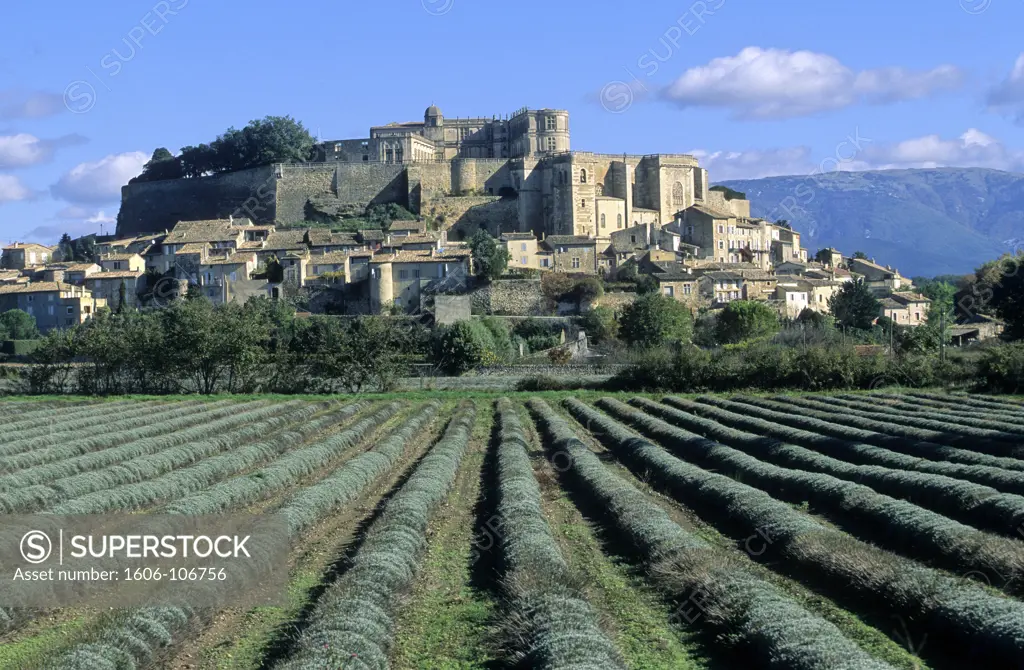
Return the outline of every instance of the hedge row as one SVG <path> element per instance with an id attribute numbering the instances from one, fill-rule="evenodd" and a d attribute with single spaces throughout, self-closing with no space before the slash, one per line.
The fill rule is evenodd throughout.
<path id="1" fill-rule="evenodd" d="M 573 402 L 581 418 L 595 428 L 621 459 L 707 519 L 723 520 L 738 531 L 740 537 L 764 538 L 760 559 L 782 561 L 793 572 L 835 585 L 858 607 L 870 604 L 873 609 L 902 616 L 914 635 L 925 634 L 982 664 L 989 663 L 1003 667 L 1016 667 L 1024 654 L 1024 603 L 995 595 L 969 581 L 950 576 L 895 555 L 815 522 L 811 517 L 753 487 L 707 471 L 673 457 L 662 448 L 639 437 L 614 420 L 592 408 Z"/>
<path id="2" fill-rule="evenodd" d="M 1005 439 L 1021 440 L 1024 426 L 1010 422 L 1005 422 L 998 418 L 988 418 L 975 411 L 966 416 L 958 412 L 947 409 L 943 410 L 927 407 L 922 404 L 898 403 L 879 398 L 843 394 L 839 394 L 828 398 L 845 407 L 889 415 L 919 419 L 951 424 L 961 433 L 965 427 L 1008 434 Z"/>
<path id="3" fill-rule="evenodd" d="M 892 468 L 938 474 L 986 485 L 1003 492 L 1024 495 L 1024 473 L 986 465 L 971 465 L 958 462 L 934 461 L 908 454 L 922 450 L 933 458 L 941 452 L 960 452 L 979 459 L 992 459 L 996 461 L 1013 461 L 937 445 L 934 449 L 923 443 L 908 443 L 892 436 L 879 436 L 890 442 L 891 449 L 863 442 L 878 434 L 832 423 L 803 415 L 771 410 L 751 405 L 709 396 L 702 396 L 697 399 L 699 403 L 730 411 L 732 416 L 764 421 L 760 423 L 739 423 L 740 419 L 734 419 L 733 426 L 763 426 L 759 431 L 806 447 L 821 451 L 858 465 L 879 465 Z M 666 396 L 663 402 L 674 407 L 690 410 L 690 402 Z"/>
<path id="4" fill-rule="evenodd" d="M 759 657 L 759 667 L 792 668 L 886 668 L 891 667 L 871 657 L 827 621 L 808 611 L 769 583 L 753 575 L 729 557 L 673 522 L 665 511 L 637 489 L 614 474 L 576 436 L 565 420 L 541 400 L 530 400 L 529 407 L 545 433 L 554 461 L 561 464 L 566 456 L 570 478 L 606 511 L 613 524 L 630 540 L 651 565 L 651 572 L 658 583 L 672 598 L 681 602 L 679 611 L 693 623 L 706 624 L 722 634 L 721 640 L 734 642 Z M 590 420 L 590 408 L 574 400 L 565 401 L 570 411 L 586 424 Z M 631 453 L 635 447 L 631 436 L 615 435 Z M 808 520 L 808 528 L 821 528 Z"/>
<path id="5" fill-rule="evenodd" d="M 474 404 L 469 403 L 460 409 L 440 440 L 423 459 L 402 487 L 386 504 L 381 515 L 372 524 L 349 570 L 323 594 L 310 616 L 310 624 L 297 639 L 290 658 L 276 667 L 294 670 L 319 670 L 323 668 L 343 668 L 357 658 L 360 668 L 388 668 L 388 651 L 392 645 L 393 617 L 399 603 L 398 597 L 411 586 L 427 543 L 426 535 L 429 522 L 438 506 L 443 502 L 454 482 L 469 440 L 476 413 Z"/>
<path id="6" fill-rule="evenodd" d="M 346 462 L 333 473 L 313 485 L 303 488 L 285 505 L 277 512 L 285 517 L 290 531 L 294 534 L 310 526 L 328 510 L 336 508 L 354 499 L 367 486 L 377 478 L 392 468 L 406 450 L 408 446 L 436 417 L 441 403 L 433 401 L 420 408 L 396 430 L 384 439 L 376 443 L 370 450 L 359 455 Z"/>
<path id="7" fill-rule="evenodd" d="M 211 433 L 226 430 L 254 419 L 275 415 L 291 409 L 294 405 L 261 401 L 254 403 L 238 404 L 213 412 L 203 417 L 207 422 L 182 429 L 181 424 L 185 418 L 178 418 L 179 428 L 175 430 L 166 425 L 157 436 L 140 438 L 129 437 L 130 441 L 119 446 L 87 452 L 77 456 L 29 468 L 0 477 L 0 492 L 48 482 L 83 472 L 99 469 L 143 455 L 156 453 L 164 449 L 204 438 Z M 187 417 L 190 425 L 193 417 Z"/>
<path id="8" fill-rule="evenodd" d="M 999 421 L 1013 424 L 1019 428 L 1024 427 L 1024 408 L 1016 410 L 1010 408 L 1004 409 L 994 409 L 986 407 L 978 407 L 955 400 L 936 400 L 923 395 L 915 396 L 899 393 L 874 393 L 867 397 L 878 398 L 891 402 L 890 406 L 905 407 L 916 409 L 924 407 L 954 415 L 962 415 L 966 414 L 971 417 L 992 418 Z"/>
<path id="9" fill-rule="evenodd" d="M 541 494 L 527 449 L 527 442 L 517 411 L 507 399 L 500 399 L 497 405 L 499 417 L 499 443 L 497 448 L 498 500 L 497 504 L 498 528 L 505 568 L 504 585 L 510 596 L 511 624 L 506 626 L 515 630 L 507 636 L 517 641 L 514 647 L 516 666 L 557 670 L 585 667 L 596 669 L 625 669 L 625 664 L 614 645 L 599 627 L 596 614 L 582 593 L 572 587 L 573 579 L 542 512 Z"/>
<path id="10" fill-rule="evenodd" d="M 791 402 L 789 398 L 782 396 L 772 399 L 750 396 L 733 396 L 733 400 L 758 407 L 774 410 L 792 416 L 798 415 L 819 419 L 832 425 L 836 429 L 828 433 L 834 435 L 845 426 L 858 430 L 861 441 L 928 459 L 987 465 L 1012 470 L 1024 471 L 1024 463 L 1019 459 L 984 453 L 967 448 L 960 448 L 929 441 L 935 431 L 926 431 L 896 424 L 886 421 L 838 412 L 832 408 L 812 407 Z"/>
<path id="11" fill-rule="evenodd" d="M 911 503 L 878 493 L 866 486 L 821 473 L 789 469 L 767 463 L 745 452 L 679 428 L 615 400 L 605 398 L 598 402 L 601 408 L 639 428 L 641 432 L 685 454 L 686 458 L 763 490 L 770 495 L 797 504 L 809 502 L 815 511 L 840 520 L 852 521 L 857 529 L 856 535 L 864 535 L 885 547 L 956 570 L 982 574 L 994 570 L 1009 581 L 1007 588 L 1016 591 L 1024 586 L 1024 544 L 1011 539 L 983 532 Z M 752 451 L 763 451 L 764 445 L 760 438 L 731 429 L 706 419 L 691 417 L 717 436 L 728 435 L 730 439 Z"/>
<path id="12" fill-rule="evenodd" d="M 145 455 L 99 470 L 80 473 L 46 483 L 0 493 L 0 511 L 27 513 L 42 510 L 66 500 L 98 491 L 104 493 L 115 487 L 148 480 L 216 454 L 253 439 L 260 438 L 290 424 L 308 419 L 324 407 L 311 404 L 307 404 L 285 414 L 261 418 L 259 409 L 248 414 L 252 422 L 212 437 Z"/>
<path id="13" fill-rule="evenodd" d="M 266 462 L 301 445 L 310 437 L 335 426 L 365 408 L 365 403 L 355 402 L 311 420 L 294 424 L 284 431 L 275 433 L 264 431 L 260 434 L 262 440 L 203 460 L 191 467 L 176 469 L 162 476 L 106 489 L 71 498 L 52 509 L 55 514 L 85 514 L 112 511 L 125 512 L 139 510 L 160 503 L 167 503 L 208 487 L 223 479 Z"/>
<path id="14" fill-rule="evenodd" d="M 165 513 L 192 515 L 212 514 L 261 499 L 271 492 L 292 484 L 326 466 L 345 452 L 363 441 L 377 428 L 396 414 L 403 406 L 397 402 L 392 402 L 379 408 L 342 431 L 320 440 L 313 444 L 290 452 L 255 472 L 223 481 L 212 487 L 181 499 L 166 507 Z"/>
<path id="15" fill-rule="evenodd" d="M 146 421 L 144 417 L 133 426 L 117 432 L 102 431 L 51 447 L 6 457 L 3 468 L 8 473 L 0 476 L 0 491 L 35 484 L 33 472 L 51 463 L 59 464 L 83 455 L 94 456 L 105 453 L 118 453 L 125 445 L 144 443 L 147 437 L 159 442 L 161 437 L 191 426 L 206 425 L 211 421 L 249 411 L 254 408 L 273 409 L 273 405 L 266 401 L 259 401 L 254 403 L 222 403 L 209 410 L 190 410 L 161 421 Z M 114 462 L 122 459 L 118 457 Z"/>
<path id="16" fill-rule="evenodd" d="M 678 399 L 672 404 L 685 412 L 637 397 L 631 404 L 668 422 L 784 467 L 821 473 L 864 484 L 879 492 L 907 500 L 973 526 L 1018 538 L 1018 529 L 1024 526 L 1024 497 L 1000 492 L 993 488 L 941 475 L 896 469 L 875 465 L 855 465 L 797 445 L 812 443 L 818 439 L 829 440 L 815 434 L 685 400 Z"/>
<path id="17" fill-rule="evenodd" d="M 158 651 L 179 641 L 197 618 L 198 612 L 189 608 L 173 607 L 128 609 L 124 614 L 112 616 L 97 628 L 90 641 L 77 644 L 68 651 L 47 664 L 46 668 L 54 670 L 112 670 L 129 669 L 136 670 L 150 665 L 156 658 Z M 286 501 L 283 507 L 289 507 L 302 491 Z M 327 515 L 331 507 L 321 509 L 321 517 Z"/>
<path id="18" fill-rule="evenodd" d="M 111 432 L 132 428 L 141 424 L 130 421 L 139 417 L 155 421 L 157 416 L 162 416 L 170 412 L 175 416 L 195 410 L 197 406 L 205 405 L 202 401 L 185 401 L 183 402 L 139 402 L 124 408 L 116 408 L 113 412 L 97 410 L 85 413 L 73 413 L 69 416 L 62 413 L 36 421 L 32 428 L 17 430 L 5 430 L 0 436 L 0 457 L 10 456 L 31 449 L 41 449 L 67 439 L 66 433 L 87 429 L 100 430 Z"/>
<path id="19" fill-rule="evenodd" d="M 843 401 L 816 399 L 806 396 L 786 396 L 780 398 L 787 402 L 801 407 L 832 412 L 837 422 L 844 422 L 850 417 L 863 418 L 879 422 L 886 426 L 885 432 L 911 439 L 921 439 L 995 455 L 1013 457 L 1019 456 L 1024 457 L 1024 447 L 1020 447 L 1020 440 L 1018 436 L 1001 432 L 971 428 L 934 420 L 914 418 L 904 415 L 899 417 L 898 423 L 892 422 L 892 416 L 881 412 L 864 410 L 844 405 Z"/>

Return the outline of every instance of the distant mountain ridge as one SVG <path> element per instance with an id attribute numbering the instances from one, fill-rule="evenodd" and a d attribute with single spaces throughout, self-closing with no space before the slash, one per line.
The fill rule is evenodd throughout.
<path id="1" fill-rule="evenodd" d="M 897 267 L 904 276 L 969 273 L 983 262 L 1024 247 L 1024 175 L 983 168 L 936 168 L 827 173 L 823 175 L 784 176 L 718 182 L 748 195 L 753 216 L 787 220 L 804 235 L 803 244 L 812 255 L 819 248 L 833 246 L 848 255 L 861 250 L 881 263 Z"/>

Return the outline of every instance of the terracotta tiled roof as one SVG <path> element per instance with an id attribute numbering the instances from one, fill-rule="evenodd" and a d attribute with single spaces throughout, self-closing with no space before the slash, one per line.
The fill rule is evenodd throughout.
<path id="1" fill-rule="evenodd" d="M 2 248 L 5 252 L 7 250 L 26 249 L 43 249 L 49 251 L 55 250 L 57 247 L 50 247 L 35 243 L 16 243 Z"/>
<path id="2" fill-rule="evenodd" d="M 101 259 L 103 261 L 125 261 L 130 260 L 136 256 L 140 256 L 140 254 L 130 253 L 122 253 L 120 254 L 107 254 L 102 256 Z"/>
<path id="3" fill-rule="evenodd" d="M 79 263 L 70 265 L 65 268 L 66 272 L 83 272 L 87 271 L 94 268 L 97 272 L 101 269 L 99 265 L 94 263 Z"/>
<path id="4" fill-rule="evenodd" d="M 334 252 L 325 254 L 312 256 L 310 260 L 310 264 L 315 266 L 320 265 L 342 265 L 346 262 L 350 255 L 348 252 Z M 366 252 L 368 256 L 371 252 Z"/>
<path id="5" fill-rule="evenodd" d="M 0 285 L 0 294 L 31 293 L 35 293 L 80 290 L 80 288 L 70 284 L 55 282 L 33 282 L 22 284 L 10 284 Z"/>
<path id="6" fill-rule="evenodd" d="M 236 253 L 225 256 L 216 256 L 210 257 L 201 264 L 205 266 L 222 265 L 242 265 L 250 262 L 254 262 L 255 258 L 255 253 Z"/>
<path id="7" fill-rule="evenodd" d="M 894 292 L 891 297 L 895 300 L 905 304 L 908 303 L 931 303 L 930 299 L 918 293 L 912 292 Z"/>
<path id="8" fill-rule="evenodd" d="M 701 204 L 694 204 L 686 209 L 691 209 L 716 219 L 723 219 L 736 218 L 733 214 L 724 212 Z"/>
<path id="9" fill-rule="evenodd" d="M 465 250 L 441 250 L 434 253 L 428 250 L 417 251 L 409 250 L 403 250 L 392 254 L 378 253 L 372 257 L 371 263 L 407 263 L 452 262 L 461 262 L 471 257 L 471 251 Z"/>
<path id="10" fill-rule="evenodd" d="M 186 244 L 176 251 L 176 254 L 204 254 L 208 248 L 207 244 L 193 243 Z"/>
<path id="11" fill-rule="evenodd" d="M 93 274 L 87 277 L 88 281 L 117 279 L 138 278 L 146 273 L 142 271 L 112 271 L 110 272 L 101 272 Z"/>

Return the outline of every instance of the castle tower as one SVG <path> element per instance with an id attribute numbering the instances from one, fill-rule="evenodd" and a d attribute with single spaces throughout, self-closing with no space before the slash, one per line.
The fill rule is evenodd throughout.
<path id="1" fill-rule="evenodd" d="M 429 140 L 436 142 L 444 140 L 444 118 L 440 109 L 436 105 L 432 105 L 426 109 L 424 117 L 424 136 Z"/>

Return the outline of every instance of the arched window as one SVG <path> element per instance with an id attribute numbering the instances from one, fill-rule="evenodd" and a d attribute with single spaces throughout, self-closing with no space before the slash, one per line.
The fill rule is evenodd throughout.
<path id="1" fill-rule="evenodd" d="M 684 192 L 683 185 L 677 181 L 672 185 L 672 204 L 675 206 L 682 206 L 685 204 L 684 199 Z"/>
<path id="2" fill-rule="evenodd" d="M 622 229 L 623 225 L 623 216 L 621 213 L 617 215 L 617 227 L 618 229 Z"/>
<path id="3" fill-rule="evenodd" d="M 606 216 L 603 212 L 600 216 L 600 226 L 602 229 L 606 227 Z"/>
<path id="4" fill-rule="evenodd" d="M 703 199 L 703 179 L 702 170 L 698 169 L 694 169 L 693 172 L 694 189 L 693 190 L 695 199 Z"/>
<path id="5" fill-rule="evenodd" d="M 587 177 L 587 173 L 585 169 L 582 169 L 580 173 L 580 183 L 582 184 L 586 184 L 588 179 Z"/>

